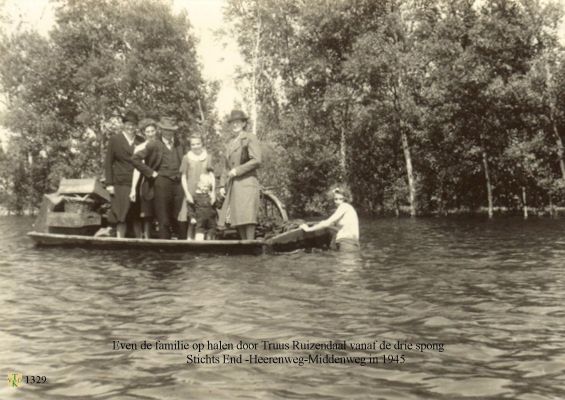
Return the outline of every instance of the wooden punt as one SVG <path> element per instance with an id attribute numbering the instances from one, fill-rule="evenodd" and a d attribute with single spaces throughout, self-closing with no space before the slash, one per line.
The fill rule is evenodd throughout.
<path id="1" fill-rule="evenodd" d="M 298 228 L 265 239 L 251 240 L 231 240 L 229 238 L 237 235 L 233 229 L 231 234 L 226 234 L 226 239 L 201 241 L 120 238 L 95 236 L 105 217 L 93 205 L 107 204 L 111 196 L 94 177 L 86 179 L 63 179 L 57 192 L 45 196 L 38 216 L 34 225 L 35 231 L 27 233 L 37 246 L 62 246 L 87 248 L 126 249 L 231 254 L 245 253 L 250 254 L 258 254 L 266 252 L 287 252 L 299 249 L 324 248 L 329 247 L 333 233 L 330 228 L 307 233 Z M 282 227 L 289 221 L 285 207 L 275 195 L 266 189 L 262 189 L 258 214 L 258 231 L 265 236 L 269 231 L 268 227 Z"/>
<path id="2" fill-rule="evenodd" d="M 34 242 L 38 246 L 44 247 L 49 246 L 110 249 L 115 250 L 147 250 L 173 252 L 189 252 L 227 254 L 259 254 L 277 252 L 288 252 L 301 249 L 328 248 L 332 238 L 333 232 L 330 228 L 312 232 L 305 232 L 300 229 L 295 229 L 288 232 L 282 233 L 266 240 L 262 239 L 252 240 L 205 240 L 199 241 L 151 239 L 118 238 L 114 237 L 100 237 L 38 232 L 29 232 L 28 235 Z"/>

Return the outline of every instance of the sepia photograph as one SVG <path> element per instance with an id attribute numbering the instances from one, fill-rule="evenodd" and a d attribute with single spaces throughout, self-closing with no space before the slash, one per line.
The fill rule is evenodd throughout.
<path id="1" fill-rule="evenodd" d="M 430 400 L 565 400 L 565 0 L 0 0 L 0 377 L 0 400 L 173 400 L 177 399 Z"/>

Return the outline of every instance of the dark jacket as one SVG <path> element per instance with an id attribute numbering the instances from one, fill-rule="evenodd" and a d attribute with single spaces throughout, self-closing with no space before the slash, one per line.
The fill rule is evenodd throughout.
<path id="1" fill-rule="evenodd" d="M 155 140 L 148 143 L 146 147 L 133 154 L 132 159 L 133 164 L 145 178 L 141 186 L 141 194 L 145 200 L 152 200 L 154 196 L 153 185 L 153 181 L 152 176 L 154 172 L 158 172 L 162 161 L 164 149 L 166 149 L 165 144 L 159 140 Z M 177 154 L 180 163 L 184 154 L 184 148 L 179 144 L 175 142 L 173 149 Z"/>
<path id="2" fill-rule="evenodd" d="M 112 136 L 108 143 L 105 161 L 105 182 L 107 186 L 114 185 L 131 185 L 134 166 L 132 161 L 132 157 L 135 146 L 143 142 L 143 138 L 136 136 L 132 146 L 130 146 L 123 133 L 119 133 Z"/>
<path id="3" fill-rule="evenodd" d="M 200 193 L 196 192 L 193 196 L 193 203 L 188 203 L 188 214 L 189 218 L 194 218 L 198 221 L 209 218 L 216 218 L 216 211 L 214 207 L 211 203 L 211 199 L 210 194 L 206 193 Z"/>

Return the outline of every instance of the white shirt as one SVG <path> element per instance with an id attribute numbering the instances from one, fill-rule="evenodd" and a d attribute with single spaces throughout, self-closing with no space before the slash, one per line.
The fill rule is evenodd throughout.
<path id="1" fill-rule="evenodd" d="M 172 149 L 172 141 L 173 140 L 169 141 L 163 137 L 162 140 L 165 145 L 169 151 Z"/>
<path id="2" fill-rule="evenodd" d="M 336 243 L 343 239 L 348 239 L 359 240 L 359 225 L 357 213 L 351 204 L 345 203 L 340 204 L 336 210 L 326 221 L 330 224 L 335 224 L 339 229 L 336 235 Z"/>
<path id="3" fill-rule="evenodd" d="M 131 146 L 133 145 L 135 140 L 135 136 L 132 136 L 131 140 L 124 132 L 123 135 L 128 143 L 130 147 Z"/>

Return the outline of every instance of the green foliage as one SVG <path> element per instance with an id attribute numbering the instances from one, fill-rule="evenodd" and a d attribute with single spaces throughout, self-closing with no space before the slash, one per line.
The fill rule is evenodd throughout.
<path id="1" fill-rule="evenodd" d="M 228 0 L 224 14 L 250 67 L 240 71 L 240 79 L 252 82 L 249 100 L 259 111 L 255 127 L 264 146 L 265 161 L 260 175 L 264 185 L 273 186 L 294 214 L 326 213 L 325 191 L 333 182 L 344 181 L 352 188 L 356 207 L 374 213 L 403 211 L 417 206 L 420 213 L 445 212 L 456 209 L 477 210 L 491 200 L 498 206 L 513 209 L 523 206 L 523 193 L 529 206 L 541 207 L 565 202 L 565 167 L 563 139 L 565 120 L 565 63 L 556 32 L 562 17 L 560 4 L 533 0 L 446 0 L 430 1 L 402 0 L 312 0 Z M 59 177 L 99 174 L 105 143 L 113 128 L 111 119 L 116 111 L 131 108 L 145 115 L 173 114 L 183 122 L 183 133 L 201 131 L 209 149 L 219 160 L 220 138 L 213 129 L 217 117 L 211 110 L 219 87 L 203 85 L 194 53 L 194 42 L 186 15 L 173 15 L 167 2 L 145 0 L 69 0 L 57 2 L 57 24 L 47 40 L 29 31 L 1 39 L 0 83 L 9 103 L 2 123 L 17 134 L 8 152 L 0 155 L 0 162 L 11 167 L 1 170 L 0 184 L 12 194 L 0 201 L 25 208 L 35 202 L 34 193 L 57 186 Z M 200 126 L 199 99 L 205 118 Z"/>
<path id="2" fill-rule="evenodd" d="M 357 0 L 353 2 L 288 0 L 282 1 L 233 0 L 228 2 L 226 17 L 231 20 L 245 58 L 250 63 L 258 58 L 259 81 L 260 131 L 268 131 L 272 141 L 279 144 L 289 162 L 278 169 L 279 181 L 286 182 L 293 210 L 304 213 L 321 209 L 324 190 L 335 180 L 345 179 L 354 191 L 356 206 L 371 212 L 387 212 L 406 208 L 411 189 L 416 191 L 419 211 L 432 212 L 461 208 L 469 211 L 483 206 L 487 198 L 487 177 L 491 185 L 495 204 L 506 207 L 518 207 L 524 189 L 535 206 L 546 206 L 549 197 L 559 199 L 565 171 L 562 140 L 565 105 L 565 67 L 556 31 L 563 14 L 558 4 L 526 0 L 448 1 L 426 2 L 399 0 L 380 2 Z M 413 168 L 413 177 L 406 173 L 409 162 Z"/>

